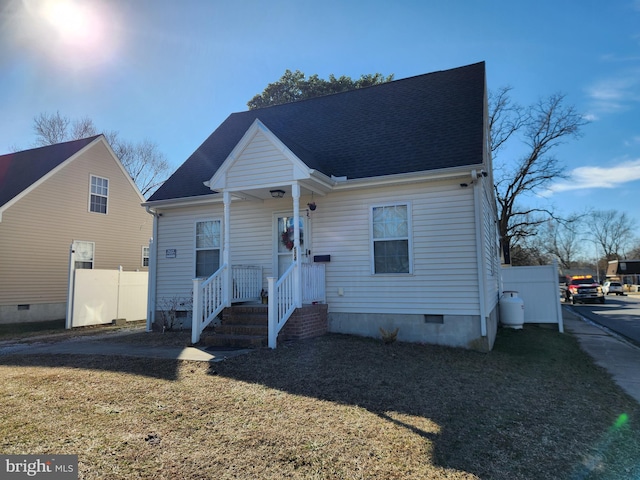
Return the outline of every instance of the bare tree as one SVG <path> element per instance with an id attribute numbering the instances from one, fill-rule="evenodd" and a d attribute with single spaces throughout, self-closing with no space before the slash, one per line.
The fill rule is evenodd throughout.
<path id="1" fill-rule="evenodd" d="M 117 131 L 107 131 L 103 133 L 107 140 L 127 171 L 142 193 L 146 197 L 152 193 L 164 182 L 170 171 L 170 166 L 164 154 L 159 151 L 158 145 L 146 139 L 136 143 L 121 139 Z M 83 117 L 73 121 L 57 112 L 53 114 L 43 113 L 34 118 L 34 130 L 36 134 L 36 145 L 43 146 L 97 135 L 98 131 L 91 118 Z"/>
<path id="2" fill-rule="evenodd" d="M 640 259 L 640 240 L 636 239 L 630 249 L 627 256 L 628 259 Z"/>
<path id="3" fill-rule="evenodd" d="M 579 256 L 582 252 L 580 230 L 582 217 L 577 215 L 573 215 L 565 221 L 560 221 L 550 220 L 542 236 L 546 251 L 557 259 L 561 268 L 566 269 L 570 269 L 574 268 Z"/>
<path id="4" fill-rule="evenodd" d="M 91 118 L 85 117 L 76 120 L 72 123 L 70 137 L 73 139 L 80 139 L 90 137 L 98 134 L 97 130 Z"/>
<path id="5" fill-rule="evenodd" d="M 590 228 L 589 238 L 596 243 L 607 260 L 611 260 L 622 259 L 626 257 L 625 250 L 630 248 L 634 239 L 633 233 L 635 226 L 634 221 L 627 216 L 624 212 L 619 212 L 615 210 L 610 210 L 606 211 L 594 211 L 589 222 Z"/>
<path id="6" fill-rule="evenodd" d="M 495 164 L 495 189 L 499 210 L 499 228 L 504 250 L 508 257 L 511 246 L 519 241 L 536 233 L 539 226 L 554 216 L 553 211 L 549 208 L 526 206 L 522 200 L 524 196 L 544 190 L 553 181 L 564 176 L 565 168 L 550 152 L 570 137 L 579 137 L 580 128 L 588 122 L 571 106 L 564 106 L 565 95 L 555 94 L 528 107 L 523 107 L 512 102 L 510 98 L 511 87 L 504 87 L 489 95 L 489 124 L 491 131 L 491 149 Z M 526 151 L 520 158 L 497 161 L 500 152 L 506 144 L 518 137 Z"/>
<path id="7" fill-rule="evenodd" d="M 68 117 L 62 117 L 58 111 L 54 114 L 42 113 L 34 118 L 34 130 L 36 135 L 35 146 L 44 146 L 59 143 L 68 140 L 68 129 L 70 121 Z"/>

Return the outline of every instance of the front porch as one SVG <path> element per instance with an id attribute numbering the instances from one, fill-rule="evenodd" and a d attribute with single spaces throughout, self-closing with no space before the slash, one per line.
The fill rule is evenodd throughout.
<path id="1" fill-rule="evenodd" d="M 268 306 L 259 304 L 236 304 L 229 307 L 224 308 L 220 316 L 220 323 L 206 329 L 202 332 L 200 341 L 203 345 L 225 348 L 256 348 L 268 346 Z M 321 336 L 328 331 L 327 304 L 308 304 L 295 310 L 278 335 L 278 342 L 299 340 Z"/>
<path id="2" fill-rule="evenodd" d="M 279 280 L 272 277 L 267 277 L 267 305 L 260 305 L 264 291 L 263 284 L 262 267 L 237 265 L 229 267 L 226 263 L 208 279 L 193 279 L 193 292 L 192 343 L 198 343 L 204 330 L 221 314 L 223 318 L 221 326 L 217 330 L 221 335 L 218 340 L 207 340 L 207 342 L 227 341 L 232 347 L 238 335 L 255 337 L 255 346 L 262 346 L 260 338 L 266 335 L 269 348 L 276 348 L 279 333 L 282 339 L 302 339 L 320 335 L 327 332 L 327 316 L 325 288 L 325 264 L 303 263 L 295 260 Z M 242 318 L 242 313 L 248 314 L 249 320 Z M 241 318 L 239 322 L 229 320 Z"/>

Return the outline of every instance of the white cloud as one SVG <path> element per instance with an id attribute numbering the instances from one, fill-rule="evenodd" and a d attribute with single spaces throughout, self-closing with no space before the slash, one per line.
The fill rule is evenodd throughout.
<path id="1" fill-rule="evenodd" d="M 591 108 L 593 117 L 597 117 L 597 113 L 611 113 L 628 109 L 632 103 L 640 102 L 640 81 L 636 72 L 632 73 L 610 78 L 598 82 L 587 89 L 587 95 L 592 100 Z"/>
<path id="2" fill-rule="evenodd" d="M 579 167 L 570 171 L 568 179 L 557 183 L 551 186 L 542 196 L 547 197 L 554 195 L 552 194 L 573 190 L 577 190 L 599 188 L 615 188 L 627 183 L 640 180 L 640 159 L 625 161 L 610 167 Z"/>

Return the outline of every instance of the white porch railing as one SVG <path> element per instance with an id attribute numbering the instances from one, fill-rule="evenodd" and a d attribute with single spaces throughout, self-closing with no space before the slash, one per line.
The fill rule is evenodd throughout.
<path id="1" fill-rule="evenodd" d="M 296 306 L 295 291 L 295 284 L 294 280 L 297 267 L 299 266 L 294 262 L 286 271 L 278 281 L 273 277 L 268 277 L 268 344 L 269 348 L 275 349 L 277 344 L 277 338 L 278 334 L 285 324 L 288 319 L 295 310 Z"/>
<path id="2" fill-rule="evenodd" d="M 231 266 L 232 281 L 231 298 L 229 302 L 225 284 L 228 266 L 225 264 L 208 279 L 193 279 L 193 302 L 192 343 L 197 343 L 203 330 L 212 322 L 223 309 L 231 303 L 258 300 L 262 289 L 262 268 L 258 266 Z M 322 303 L 326 302 L 325 281 L 325 264 L 302 264 L 298 267 L 294 262 L 279 280 L 268 278 L 268 288 L 269 348 L 275 348 L 278 334 L 297 306 L 296 293 L 296 269 L 300 268 L 300 289 L 302 293 L 302 303 Z"/>
<path id="3" fill-rule="evenodd" d="M 325 264 L 319 263 L 305 263 L 301 265 L 301 273 L 303 304 L 322 303 L 326 303 L 325 278 Z"/>
<path id="4" fill-rule="evenodd" d="M 193 279 L 193 307 L 192 330 L 192 343 L 198 343 L 201 333 L 222 310 L 227 304 L 225 297 L 224 281 L 226 276 L 227 264 L 224 264 L 211 276 L 205 280 L 199 278 Z"/>
<path id="5" fill-rule="evenodd" d="M 225 286 L 228 266 L 225 264 L 207 280 L 199 279 L 193 279 L 193 308 L 192 331 L 192 343 L 197 343 L 203 330 L 211 323 L 222 310 L 232 302 L 239 302 L 259 299 L 262 285 L 262 268 L 257 266 L 231 266 L 232 280 L 233 285 L 230 302 L 227 295 L 228 290 Z"/>
<path id="6" fill-rule="evenodd" d="M 232 294 L 232 302 L 243 302 L 260 299 L 262 288 L 262 267 L 258 266 L 234 265 L 232 268 L 233 289 Z"/>

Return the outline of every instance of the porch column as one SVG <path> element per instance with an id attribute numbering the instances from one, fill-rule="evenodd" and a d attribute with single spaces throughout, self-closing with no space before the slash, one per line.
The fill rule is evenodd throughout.
<path id="1" fill-rule="evenodd" d="M 297 309 L 302 307 L 302 291 L 300 265 L 301 252 L 300 245 L 300 221 L 299 223 L 300 215 L 299 209 L 300 193 L 300 187 L 298 183 L 294 183 L 292 186 L 293 210 L 294 236 L 294 262 L 296 266 L 293 273 L 294 287 L 294 298 Z"/>
<path id="2" fill-rule="evenodd" d="M 224 275 L 224 297 L 227 307 L 231 307 L 232 293 L 232 270 L 230 262 L 230 216 L 231 196 L 228 191 L 223 191 L 224 217 L 224 225 L 223 248 L 223 264 L 227 265 Z"/>

